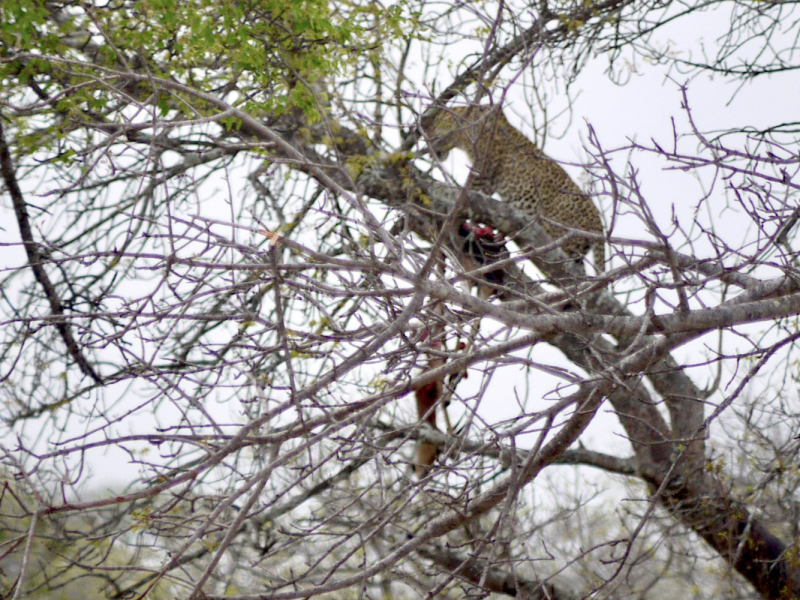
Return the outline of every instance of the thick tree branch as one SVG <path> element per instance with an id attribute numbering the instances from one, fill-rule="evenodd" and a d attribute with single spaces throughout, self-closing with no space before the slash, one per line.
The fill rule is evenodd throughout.
<path id="1" fill-rule="evenodd" d="M 101 383 L 101 378 L 85 358 L 81 349 L 74 336 L 57 291 L 44 268 L 43 264 L 47 259 L 34 239 L 26 204 L 17 180 L 9 148 L 5 140 L 2 115 L 0 115 L 0 170 L 7 190 L 11 198 L 21 236 L 28 258 L 28 263 L 34 273 L 36 279 L 43 289 L 53 315 L 58 319 L 55 326 L 66 346 L 68 352 L 83 373 L 90 377 L 97 383 Z"/>

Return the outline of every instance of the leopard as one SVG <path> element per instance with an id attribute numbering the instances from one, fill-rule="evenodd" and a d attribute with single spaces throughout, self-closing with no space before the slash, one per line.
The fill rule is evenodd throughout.
<path id="1" fill-rule="evenodd" d="M 604 234 L 600 213 L 590 197 L 579 188 L 562 166 L 542 152 L 536 144 L 510 123 L 498 105 L 473 105 L 442 109 L 424 129 L 430 148 L 439 160 L 444 160 L 454 147 L 464 151 L 470 159 L 474 173 L 473 188 L 490 196 L 496 192 L 501 199 L 535 219 L 555 241 L 570 230 L 577 230 L 600 235 Z M 561 244 L 562 250 L 573 260 L 580 263 L 591 249 L 596 270 L 601 273 L 605 271 L 605 244 L 603 239 L 575 236 L 567 239 Z"/>

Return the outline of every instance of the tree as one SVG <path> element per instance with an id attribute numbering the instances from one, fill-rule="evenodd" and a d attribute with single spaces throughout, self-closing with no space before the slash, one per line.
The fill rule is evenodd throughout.
<path id="1" fill-rule="evenodd" d="M 64 581 L 90 580 L 110 597 L 248 598 L 478 596 L 490 593 L 528 598 L 631 597 L 798 597 L 796 348 L 800 274 L 793 251 L 798 160 L 796 124 L 776 122 L 757 131 L 751 121 L 711 134 L 692 118 L 687 72 L 743 82 L 796 69 L 795 23 L 787 3 L 651 3 L 633 0 L 516 4 L 285 2 L 117 1 L 107 4 L 18 0 L 0 5 L 0 146 L 5 250 L 0 351 L 5 491 L 2 497 L 4 596 L 67 593 Z M 609 148 L 589 124 L 582 168 L 571 167 L 603 212 L 608 263 L 605 274 L 568 258 L 539 222 L 476 189 L 428 151 L 427 123 L 452 104 L 496 104 L 522 128 L 510 109 L 528 108 L 540 146 L 567 120 L 576 82 L 599 56 L 613 79 L 638 62 L 664 67 L 681 80 L 683 107 L 672 138 Z M 700 186 L 689 213 L 663 219 L 642 181 L 656 175 L 637 166 L 652 157 Z M 689 30 L 708 12 L 728 17 L 728 28 L 698 60 L 664 45 L 660 33 L 677 24 Z M 411 395 L 426 386 L 453 423 L 437 430 L 412 408 Z M 620 425 L 598 451 L 584 434 L 608 412 Z M 421 443 L 439 451 L 433 467 L 414 475 L 414 446 Z"/>

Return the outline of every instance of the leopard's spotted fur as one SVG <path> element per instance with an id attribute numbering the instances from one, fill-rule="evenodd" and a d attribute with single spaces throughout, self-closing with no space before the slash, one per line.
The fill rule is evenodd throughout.
<path id="1" fill-rule="evenodd" d="M 549 235 L 555 239 L 566 233 L 556 222 L 567 228 L 602 234 L 603 230 L 599 212 L 588 195 L 582 192 L 560 165 L 548 157 L 522 133 L 509 123 L 498 106 L 474 106 L 445 109 L 440 112 L 426 132 L 432 142 L 432 148 L 441 159 L 453 148 L 459 148 L 467 153 L 476 172 L 473 186 L 487 194 L 498 193 L 502 199 L 538 219 Z M 604 241 L 573 237 L 563 243 L 562 248 L 568 255 L 580 259 L 592 248 L 596 269 L 604 271 Z"/>

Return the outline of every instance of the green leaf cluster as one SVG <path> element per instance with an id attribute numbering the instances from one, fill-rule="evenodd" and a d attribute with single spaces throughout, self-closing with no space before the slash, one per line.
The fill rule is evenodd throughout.
<path id="1" fill-rule="evenodd" d="M 311 123 L 318 119 L 326 100 L 326 84 L 356 65 L 367 54 L 374 58 L 390 40 L 405 35 L 409 27 L 402 4 L 386 9 L 374 4 L 332 3 L 325 0 L 120 0 L 65 5 L 41 0 L 6 0 L 0 4 L 0 104 L 31 105 L 31 114 L 55 116 L 52 133 L 78 129 L 88 121 L 114 121 L 133 103 L 156 105 L 159 118 L 195 119 L 214 114 L 217 108 L 206 104 L 197 94 L 184 94 L 158 86 L 158 80 L 175 81 L 193 90 L 210 93 L 255 115 L 279 115 L 292 108 L 302 111 Z"/>

